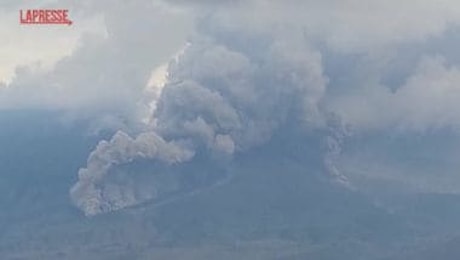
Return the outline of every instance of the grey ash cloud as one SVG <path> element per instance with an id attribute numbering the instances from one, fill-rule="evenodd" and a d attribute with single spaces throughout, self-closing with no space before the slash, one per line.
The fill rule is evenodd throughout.
<path id="1" fill-rule="evenodd" d="M 440 4 L 425 0 L 403 3 L 394 0 L 369 4 L 354 0 L 340 1 L 179 1 L 137 1 L 127 2 L 87 1 L 72 5 L 81 12 L 100 13 L 104 18 L 108 37 L 84 36 L 79 47 L 68 57 L 63 58 L 53 70 L 46 72 L 36 71 L 31 65 L 18 68 L 16 77 L 8 86 L 0 88 L 0 108 L 46 108 L 66 111 L 75 118 L 91 118 L 103 127 L 121 130 L 110 140 L 101 142 L 80 171 L 78 181 L 71 190 L 72 201 L 88 215 L 112 211 L 156 198 L 163 192 L 148 188 L 158 186 L 153 178 L 150 185 L 141 185 L 134 175 L 122 174 L 121 181 L 114 183 L 111 175 L 129 163 L 145 160 L 175 165 L 185 164 L 204 157 L 224 163 L 257 147 L 269 143 L 279 136 L 295 137 L 316 134 L 324 145 L 313 149 L 319 153 L 326 172 L 342 183 L 348 183 L 335 162 L 348 135 L 389 131 L 408 134 L 451 128 L 458 132 L 459 63 L 450 54 L 436 49 L 432 43 L 456 32 L 451 30 L 460 24 L 460 4 L 447 0 Z M 168 62 L 166 83 L 157 96 L 150 94 L 146 86 L 153 69 Z M 185 45 L 184 51 L 176 58 L 167 61 Z M 407 46 L 423 46 L 407 52 Z M 152 111 L 151 103 L 157 104 Z"/>
<path id="2" fill-rule="evenodd" d="M 175 162 L 193 161 L 197 155 L 230 160 L 236 154 L 244 154 L 252 148 L 271 142 L 274 136 L 284 135 L 289 136 L 319 134 L 318 138 L 322 140 L 322 147 L 313 148 L 321 155 L 325 173 L 343 185 L 352 186 L 334 162 L 340 154 L 342 144 L 349 134 L 369 131 L 398 128 L 408 133 L 430 128 L 455 126 L 455 106 L 448 97 L 457 92 L 454 82 L 457 74 L 456 67 L 446 67 L 442 57 L 427 57 L 422 52 L 411 63 L 419 68 L 407 75 L 404 83 L 392 88 L 382 83 L 383 74 L 392 64 L 392 60 L 404 55 L 400 46 L 442 35 L 448 23 L 458 23 L 455 13 L 460 10 L 452 3 L 452 10 L 426 2 L 416 6 L 391 2 L 368 6 L 360 5 L 355 8 L 333 1 L 323 3 L 297 2 L 296 6 L 279 1 L 263 1 L 233 2 L 229 5 L 199 1 L 190 2 L 172 1 L 182 7 L 194 7 L 188 11 L 194 13 L 198 20 L 196 31 L 188 39 L 189 45 L 180 56 L 170 62 L 168 68 L 168 81 L 159 96 L 152 120 L 155 124 L 146 130 L 167 146 L 172 145 L 182 156 Z M 93 179 L 81 178 L 70 192 L 74 201 L 88 216 L 138 204 L 155 198 L 151 196 L 113 196 L 107 191 L 105 181 L 114 170 L 126 163 L 109 151 L 118 149 L 117 134 L 112 141 L 103 144 L 111 148 L 104 150 L 95 150 L 86 167 L 80 170 L 89 176 L 101 176 Z M 337 75 L 327 65 L 343 59 L 357 58 L 357 64 L 342 67 Z M 136 148 L 137 137 L 125 138 L 128 147 Z M 129 160 L 143 158 L 134 152 L 128 156 Z M 86 192 L 83 187 L 97 187 L 96 191 Z M 135 177 L 124 175 L 127 182 L 136 181 Z M 103 170 L 92 171 L 100 164 L 104 165 Z M 340 82 L 339 75 L 346 75 L 346 81 Z M 96 160 L 107 156 L 109 163 Z M 419 16 L 411 18 L 411 12 L 417 12 Z M 429 23 L 421 29 L 419 23 Z M 162 161 L 156 157 L 148 157 L 153 160 Z M 394 16 L 396 21 L 387 19 Z M 350 5 L 358 3 L 347 1 Z M 252 15 L 257 9 L 257 16 Z"/>
<path id="3" fill-rule="evenodd" d="M 219 41 L 211 34 L 195 37 L 180 57 L 170 63 L 168 83 L 164 87 L 158 101 L 154 117 L 155 124 L 150 133 L 143 133 L 133 139 L 119 133 L 109 142 L 102 142 L 89 158 L 87 167 L 80 170 L 79 181 L 71 191 L 72 199 L 88 216 L 118 209 L 124 206 L 132 206 L 155 197 L 133 197 L 134 192 L 123 191 L 125 195 L 114 195 L 113 189 L 108 189 L 105 182 L 113 169 L 133 160 L 144 158 L 142 149 L 150 147 L 156 151 L 156 155 L 145 157 L 154 160 L 163 161 L 171 149 L 175 151 L 176 164 L 193 159 L 194 154 L 207 154 L 211 158 L 230 158 L 236 153 L 244 153 L 249 149 L 269 142 L 276 133 L 283 131 L 290 127 L 300 127 L 306 132 L 321 128 L 325 123 L 318 105 L 324 91 L 327 80 L 322 73 L 321 55 L 307 46 L 296 43 L 275 40 L 264 49 L 260 57 L 253 57 L 250 49 L 235 50 L 233 44 Z M 146 135 L 153 135 L 160 145 L 143 138 Z M 127 176 L 127 182 L 136 181 L 134 177 Z"/>

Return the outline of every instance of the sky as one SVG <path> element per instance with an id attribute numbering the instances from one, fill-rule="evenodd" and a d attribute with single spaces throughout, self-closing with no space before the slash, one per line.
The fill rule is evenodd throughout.
<path id="1" fill-rule="evenodd" d="M 0 110 L 26 109 L 63 111 L 70 120 L 86 120 L 92 122 L 95 131 L 109 129 L 117 133 L 109 140 L 102 140 L 88 158 L 88 163 L 79 170 L 77 183 L 69 191 L 75 205 L 89 215 L 115 210 L 155 198 L 159 192 L 139 192 L 140 187 L 110 183 L 111 172 L 132 161 L 145 159 L 168 165 L 184 164 L 204 155 L 216 161 L 231 161 L 234 156 L 243 155 L 254 148 L 271 142 L 280 135 L 296 138 L 317 135 L 324 141 L 323 162 L 329 175 L 344 185 L 354 185 L 335 162 L 350 136 L 380 139 L 389 135 L 433 137 L 446 130 L 457 138 L 460 130 L 460 67 L 460 59 L 456 47 L 460 38 L 460 4 L 453 0 L 381 1 L 332 0 L 320 1 L 301 0 L 195 1 L 167 0 L 103 1 L 84 1 L 57 0 L 53 1 L 6 1 L 0 7 Z M 18 24 L 18 9 L 47 8 L 68 8 L 73 26 L 26 26 Z M 458 152 L 441 148 L 441 153 L 450 158 Z M 364 163 L 359 154 L 352 154 L 350 158 Z M 444 186 L 439 184 L 435 190 L 442 191 Z M 131 176 L 126 176 L 127 182 L 133 181 Z"/>

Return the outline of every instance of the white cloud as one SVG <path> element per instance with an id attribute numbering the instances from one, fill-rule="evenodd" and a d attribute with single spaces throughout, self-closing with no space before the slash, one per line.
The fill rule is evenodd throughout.
<path id="1" fill-rule="evenodd" d="M 23 9 L 42 8 L 46 6 L 55 6 L 54 1 L 36 1 L 32 3 L 17 3 L 4 9 L 0 4 L 0 58 L 0 80 L 7 83 L 12 82 L 17 66 L 26 66 L 32 64 L 39 64 L 44 70 L 51 70 L 57 61 L 66 56 L 71 55 L 78 45 L 80 37 L 84 34 L 89 33 L 103 35 L 105 34 L 105 27 L 101 16 L 96 15 L 88 17 L 84 17 L 77 15 L 71 10 L 71 18 L 75 23 L 71 26 L 32 26 L 19 24 L 19 10 Z"/>
<path id="2" fill-rule="evenodd" d="M 294 28 L 301 28 L 307 36 L 324 42 L 336 50 L 347 52 L 379 51 L 392 45 L 410 41 L 424 40 L 428 37 L 441 34 L 449 26 L 458 25 L 460 21 L 460 5 L 457 1 L 445 0 L 435 2 L 428 0 L 407 1 L 403 2 L 395 0 L 384 1 L 332 0 L 321 1 L 307 0 L 254 0 L 250 1 L 236 1 L 230 5 L 217 5 L 207 4 L 208 10 L 214 12 L 216 20 L 229 28 L 245 28 L 249 31 L 254 30 L 271 31 L 275 29 L 290 30 Z"/>
<path id="3" fill-rule="evenodd" d="M 330 103 L 332 110 L 341 115 L 344 120 L 359 130 L 382 129 L 399 129 L 399 131 L 413 131 L 422 132 L 429 130 L 444 129 L 448 128 L 460 130 L 460 83 L 460 70 L 455 66 L 447 65 L 445 59 L 439 56 L 426 57 L 421 60 L 413 74 L 407 78 L 406 82 L 394 91 L 382 85 L 375 85 L 349 95 L 340 96 Z"/>
<path id="4" fill-rule="evenodd" d="M 15 25 L 7 24 L 5 28 L 17 37 L 12 39 L 8 57 L 14 57 L 6 65 L 6 71 L 14 69 L 17 74 L 5 88 L 0 89 L 0 109 L 52 109 L 66 111 L 73 117 L 82 118 L 98 118 L 99 122 L 114 122 L 110 125 L 117 127 L 138 121 L 150 109 L 144 96 L 146 87 L 152 70 L 168 61 L 173 54 L 185 44 L 187 35 L 192 28 L 193 23 L 188 15 L 174 8 L 143 1 L 137 1 L 126 3 L 112 4 L 98 11 L 89 10 L 90 3 L 69 4 L 69 11 L 76 20 L 72 26 L 59 28 L 51 27 L 20 27 L 15 17 Z M 103 33 L 86 34 L 84 29 L 94 25 L 91 21 L 102 22 Z M 43 64 L 48 66 L 29 64 L 36 59 L 41 60 Z M 17 28 L 25 31 L 20 34 L 13 31 Z M 15 43 L 24 37 L 24 45 Z M 168 29 L 174 26 L 174 30 Z"/>

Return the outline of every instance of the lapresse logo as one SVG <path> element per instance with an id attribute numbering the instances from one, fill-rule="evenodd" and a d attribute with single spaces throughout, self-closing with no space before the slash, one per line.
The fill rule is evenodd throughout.
<path id="1" fill-rule="evenodd" d="M 45 24 L 52 25 L 72 25 L 72 22 L 69 17 L 69 11 L 66 9 L 28 9 L 24 10 L 20 9 L 19 12 L 19 18 L 20 24 L 27 25 L 47 25 Z"/>

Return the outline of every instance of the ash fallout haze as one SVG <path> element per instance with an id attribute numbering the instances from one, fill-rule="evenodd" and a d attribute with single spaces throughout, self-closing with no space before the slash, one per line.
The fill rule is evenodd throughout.
<path id="1" fill-rule="evenodd" d="M 451 0 L 432 1 L 282 0 L 211 1 L 207 0 L 81 0 L 59 0 L 17 1 L 8 0 L 0 2 L 0 259 L 312 259 L 341 260 L 460 259 L 460 53 L 460 4 Z"/>

